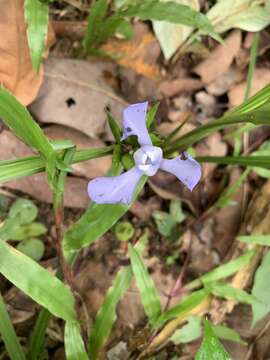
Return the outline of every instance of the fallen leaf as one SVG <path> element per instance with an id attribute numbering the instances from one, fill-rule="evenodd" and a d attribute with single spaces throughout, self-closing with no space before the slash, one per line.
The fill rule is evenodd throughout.
<path id="1" fill-rule="evenodd" d="M 122 111 L 126 104 L 124 100 L 115 94 L 111 87 L 105 81 L 105 73 L 114 71 L 113 64 L 106 62 L 101 62 L 97 63 L 70 59 L 60 59 L 50 58 L 45 63 L 45 68 L 44 81 L 39 94 L 35 102 L 31 105 L 30 110 L 39 121 L 45 123 L 52 123 L 69 126 L 80 131 L 93 138 L 106 131 L 106 119 L 105 108 L 109 107 L 116 119 L 121 120 L 122 116 Z"/>
<path id="2" fill-rule="evenodd" d="M 115 61 L 120 65 L 128 68 L 134 70 L 138 74 L 154 79 L 158 78 L 160 76 L 160 72 L 159 68 L 157 64 L 157 60 L 161 52 L 160 47 L 157 40 L 153 34 L 149 30 L 146 24 L 140 23 L 136 23 L 134 26 L 134 35 L 132 41 L 121 40 L 115 39 L 109 40 L 107 44 L 103 45 L 102 49 L 107 52 L 115 56 Z"/>
<path id="3" fill-rule="evenodd" d="M 186 78 L 180 78 L 175 80 L 169 81 L 165 81 L 161 83 L 159 87 L 159 91 L 166 97 L 172 97 L 180 94 L 192 92 L 199 89 L 203 87 L 203 83 L 199 80 L 198 79 Z"/>
<path id="4" fill-rule="evenodd" d="M 228 92 L 235 84 L 240 82 L 241 81 L 242 81 L 245 76 L 243 71 L 242 71 L 237 67 L 233 65 L 227 70 L 227 71 L 218 77 L 206 87 L 208 93 L 217 96 L 219 96 Z"/>
<path id="5" fill-rule="evenodd" d="M 255 70 L 252 81 L 252 85 L 250 93 L 250 97 L 256 93 L 260 90 L 265 86 L 269 84 L 270 80 L 270 70 L 267 68 L 259 68 Z M 243 102 L 245 91 L 247 85 L 247 81 L 244 81 L 239 84 L 235 85 L 229 92 L 228 95 L 231 108 L 232 107 L 239 105 Z"/>
<path id="6" fill-rule="evenodd" d="M 0 41 L 0 49 L 1 53 L 0 64 L 0 83 L 17 97 L 19 101 L 26 105 L 30 104 L 35 98 L 43 81 L 43 68 L 41 67 L 38 73 L 33 70 L 27 41 L 26 26 L 24 18 L 23 0 L 16 0 L 10 1 L 0 0 L 1 13 L 0 14 L 0 34 L 2 34 Z M 50 43 L 54 35 L 50 30 L 48 37 Z"/>
<path id="7" fill-rule="evenodd" d="M 194 72 L 201 77 L 203 83 L 208 84 L 213 81 L 221 75 L 225 73 L 231 65 L 235 57 L 240 49 L 241 43 L 241 32 L 238 30 L 233 30 L 225 40 L 223 44 L 219 45 L 210 53 L 209 57 L 194 68 Z"/>

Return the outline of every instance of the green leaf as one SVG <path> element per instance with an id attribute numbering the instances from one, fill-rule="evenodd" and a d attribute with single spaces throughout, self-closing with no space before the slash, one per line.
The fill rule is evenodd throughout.
<path id="1" fill-rule="evenodd" d="M 176 199 L 170 202 L 170 213 L 173 218 L 174 218 L 177 223 L 180 223 L 184 221 L 186 217 L 184 213 L 183 212 L 181 205 L 181 201 Z"/>
<path id="2" fill-rule="evenodd" d="M 94 0 L 91 6 L 90 13 L 87 20 L 87 28 L 85 34 L 85 36 L 83 42 L 83 46 L 85 51 L 90 50 L 92 46 L 96 43 L 96 39 L 102 27 L 103 21 L 106 15 L 108 8 L 108 1 L 106 0 Z"/>
<path id="3" fill-rule="evenodd" d="M 0 240 L 0 273 L 5 276 L 8 280 L 25 293 L 38 303 L 46 308 L 54 315 L 66 320 L 75 320 L 76 318 L 74 307 L 74 298 L 70 290 L 58 279 L 34 261 L 25 255 L 21 253 L 6 243 Z"/>
<path id="4" fill-rule="evenodd" d="M 169 60 L 170 58 L 176 51 L 185 41 L 193 31 L 193 28 L 180 25 L 172 24 L 168 22 L 162 21 L 154 21 L 153 26 L 155 34 L 159 42 L 166 60 Z M 175 0 L 175 3 L 181 4 L 189 6 L 198 12 L 200 10 L 200 6 L 198 0 Z"/>
<path id="5" fill-rule="evenodd" d="M 270 141 L 267 141 L 263 143 L 258 150 L 252 153 L 251 155 L 255 157 L 260 156 L 267 156 L 269 159 L 270 149 Z M 260 176 L 268 179 L 269 177 L 270 179 L 270 170 L 254 166 L 252 168 L 253 172 L 254 171 Z"/>
<path id="6" fill-rule="evenodd" d="M 120 143 L 122 135 L 122 130 L 115 119 L 114 119 L 112 115 L 108 110 L 107 113 L 107 120 L 109 124 L 110 128 L 116 142 L 116 143 Z"/>
<path id="7" fill-rule="evenodd" d="M 0 87 L 0 117 L 5 123 L 14 133 L 18 137 L 27 144 L 32 147 L 38 150 L 42 154 L 46 157 L 49 157 L 53 151 L 53 149 L 50 143 L 39 126 L 32 118 L 30 114 L 24 106 L 18 102 L 14 96 L 7 91 Z"/>
<path id="8" fill-rule="evenodd" d="M 4 343 L 10 359 L 13 360 L 25 360 L 26 358 L 15 332 L 14 328 L 8 313 L 6 307 L 4 300 L 1 294 L 0 295 L 0 334 L 2 339 Z"/>
<path id="9" fill-rule="evenodd" d="M 192 316 L 188 319 L 188 323 L 186 325 L 179 329 L 174 332 L 170 339 L 173 343 L 177 345 L 182 343 L 182 344 L 191 342 L 195 340 L 201 336 L 201 318 L 197 316 Z"/>
<path id="10" fill-rule="evenodd" d="M 161 102 L 157 102 L 149 109 L 148 109 L 146 117 L 146 124 L 148 129 L 151 129 L 155 121 L 155 119 L 160 103 Z"/>
<path id="11" fill-rule="evenodd" d="M 65 347 L 66 359 L 69 360 L 87 360 L 89 359 L 85 349 L 84 343 L 81 336 L 81 331 L 80 326 L 78 322 L 67 321 L 65 325 L 64 339 L 65 343 Z"/>
<path id="12" fill-rule="evenodd" d="M 136 280 L 136 283 L 140 293 L 140 297 L 145 311 L 149 319 L 150 324 L 154 325 L 157 319 L 161 313 L 161 307 L 160 298 L 154 283 L 147 269 L 144 264 L 138 251 L 134 249 L 130 244 L 129 246 L 129 253 L 131 262 L 132 270 Z"/>
<path id="13" fill-rule="evenodd" d="M 98 353 L 100 349 L 105 343 L 111 331 L 112 326 L 115 321 L 116 317 L 116 307 L 125 292 L 130 286 L 132 278 L 132 272 L 130 267 L 122 268 L 117 274 L 114 280 L 112 285 L 108 291 L 103 302 L 103 303 L 98 312 L 95 321 L 93 328 L 92 326 L 89 342 L 89 350 L 90 358 L 93 360 L 97 359 Z"/>
<path id="14" fill-rule="evenodd" d="M 99 352 L 101 348 L 106 342 L 110 334 L 113 325 L 117 317 L 116 311 L 117 305 L 121 299 L 128 288 L 130 287 L 133 276 L 132 270 L 130 266 L 120 269 L 114 279 L 112 285 L 108 290 L 101 306 L 97 314 L 93 327 L 91 328 L 91 332 L 89 340 L 89 352 L 91 360 L 97 359 Z M 148 232 L 146 231 L 139 240 L 135 247 L 141 254 L 148 240 Z"/>
<path id="15" fill-rule="evenodd" d="M 205 274 L 205 275 L 201 276 L 200 280 L 205 284 L 207 284 L 211 282 L 214 282 L 218 280 L 223 279 L 232 275 L 250 262 L 255 253 L 255 251 L 254 250 L 250 250 L 241 256 L 226 263 Z"/>
<path id="16" fill-rule="evenodd" d="M 255 244 L 265 246 L 270 246 L 270 235 L 249 235 L 247 236 L 238 236 L 237 239 L 239 241 L 250 244 Z"/>
<path id="17" fill-rule="evenodd" d="M 267 86 L 251 97 L 242 104 L 218 119 L 212 121 L 195 129 L 176 140 L 171 143 L 165 149 L 165 153 L 170 154 L 177 150 L 178 151 L 184 150 L 191 145 L 216 131 L 232 125 L 244 123 L 252 123 L 256 125 L 270 124 L 269 116 L 270 106 L 270 85 Z"/>
<path id="18" fill-rule="evenodd" d="M 254 295 L 259 301 L 252 305 L 252 315 L 253 313 L 252 326 L 254 327 L 256 323 L 265 317 L 270 311 L 270 300 L 269 296 L 270 288 L 270 279 L 269 275 L 270 261 L 270 252 L 268 252 L 263 259 L 262 263 L 261 263 L 256 272 L 253 286 L 252 291 L 252 295 Z"/>
<path id="19" fill-rule="evenodd" d="M 9 160 L 4 160 L 0 161 L 0 183 L 2 183 L 15 179 L 27 176 L 44 171 L 45 169 L 45 159 L 43 159 L 39 156 L 34 157 L 28 157 Z M 94 159 L 105 156 L 111 154 L 114 148 L 114 145 L 95 149 L 88 149 L 80 150 L 76 151 L 72 160 L 73 164 L 88 160 Z"/>
<path id="20" fill-rule="evenodd" d="M 152 20 L 165 21 L 176 24 L 180 24 L 192 27 L 200 30 L 208 34 L 220 42 L 220 37 L 215 33 L 213 28 L 211 24 L 206 17 L 206 16 L 201 13 L 196 11 L 189 7 L 185 5 L 179 4 L 172 1 L 163 2 L 156 0 L 148 0 L 147 2 L 143 1 L 127 6 L 126 10 L 121 11 L 120 14 L 124 16 L 131 17 L 138 17 L 142 20 Z"/>
<path id="21" fill-rule="evenodd" d="M 202 289 L 192 293 L 186 297 L 178 304 L 174 306 L 160 316 L 155 325 L 157 326 L 161 326 L 166 322 L 172 319 L 177 317 L 181 317 L 186 315 L 200 304 L 208 297 L 209 293 L 210 292 L 206 289 Z"/>
<path id="22" fill-rule="evenodd" d="M 236 181 L 222 194 L 221 195 L 214 205 L 214 207 L 219 208 L 223 208 L 229 205 L 230 205 L 231 199 L 236 192 L 240 187 L 247 177 L 250 172 L 249 168 L 248 170 L 247 168 Z"/>
<path id="23" fill-rule="evenodd" d="M 201 345 L 200 348 L 195 357 L 195 360 L 232 360 L 220 342 L 215 334 L 209 321 L 205 320 L 204 321 L 204 337 Z"/>
<path id="24" fill-rule="evenodd" d="M 131 40 L 132 39 L 134 34 L 132 25 L 131 25 L 130 21 L 123 19 L 122 20 L 122 21 L 118 27 L 117 29 L 117 33 L 121 35 L 122 35 L 123 38 L 127 40 Z"/>
<path id="25" fill-rule="evenodd" d="M 132 270 L 130 266 L 126 267 L 122 267 L 118 272 L 113 281 L 112 285 L 107 292 L 102 304 L 98 312 L 93 326 L 91 330 L 89 341 L 89 353 L 92 360 L 97 359 L 99 352 L 101 348 L 106 342 L 111 332 L 114 323 L 117 317 L 116 312 L 117 305 L 129 287 L 130 287 L 133 276 Z M 142 253 L 146 244 L 148 241 L 148 231 L 145 231 L 135 246 L 136 250 Z"/>
<path id="26" fill-rule="evenodd" d="M 196 160 L 200 162 L 205 162 L 221 164 L 228 165 L 237 165 L 242 166 L 257 167 L 256 171 L 257 173 L 259 167 L 263 168 L 268 169 L 270 168 L 269 160 L 269 156 L 229 156 L 219 157 L 206 156 L 202 157 L 196 157 Z"/>
<path id="27" fill-rule="evenodd" d="M 156 211 L 153 212 L 152 215 L 157 226 L 159 233 L 164 236 L 167 237 L 171 236 L 172 233 L 177 223 L 173 217 L 169 214 L 165 212 L 156 210 Z"/>
<path id="28" fill-rule="evenodd" d="M 47 37 L 49 16 L 49 7 L 48 5 L 36 0 L 25 0 L 24 5 L 24 13 L 26 22 L 28 26 L 27 31 L 28 42 L 30 50 L 32 61 L 32 65 L 35 70 L 39 69 L 44 51 L 45 43 Z"/>
<path id="29" fill-rule="evenodd" d="M 18 223 L 14 224 L 14 226 L 9 229 L 9 231 L 7 235 L 9 240 L 19 241 L 39 236 L 44 234 L 47 233 L 47 229 L 43 224 L 36 222 L 34 222 L 30 224 L 20 225 Z"/>
<path id="30" fill-rule="evenodd" d="M 9 211 L 9 217 L 12 218 L 16 218 L 16 219 L 19 223 L 20 224 L 29 224 L 35 220 L 38 214 L 38 210 L 36 206 L 32 201 L 25 199 L 20 198 L 15 201 L 12 205 Z"/>
<path id="31" fill-rule="evenodd" d="M 66 253 L 78 250 L 93 243 L 96 240 L 106 233 L 128 210 L 130 206 L 119 204 L 107 204 L 105 205 L 91 204 L 79 221 L 72 226 L 64 235 L 64 249 Z M 134 195 L 134 200 L 143 187 L 148 177 L 143 176 L 138 185 Z"/>
<path id="32" fill-rule="evenodd" d="M 212 325 L 212 329 L 218 338 L 235 342 L 239 343 L 243 345 L 247 345 L 247 344 L 240 336 L 236 331 L 226 326 L 222 325 Z"/>
<path id="33" fill-rule="evenodd" d="M 33 260 L 38 261 L 42 258 L 45 250 L 45 248 L 44 244 L 41 240 L 33 238 L 30 238 L 30 239 L 22 241 L 16 247 L 19 251 L 33 259 Z"/>
<path id="34" fill-rule="evenodd" d="M 214 282 L 212 283 L 207 285 L 207 288 L 209 288 L 212 294 L 218 297 L 222 297 L 222 298 L 235 300 L 242 303 L 250 304 L 250 305 L 254 304 L 258 302 L 257 298 L 252 295 L 249 294 L 245 291 L 241 289 L 236 288 L 230 285 L 225 283 L 220 283 Z"/>
<path id="35" fill-rule="evenodd" d="M 40 354 L 42 354 L 44 349 L 45 339 L 46 330 L 51 316 L 50 312 L 46 309 L 42 308 L 35 323 L 35 325 L 32 333 L 30 337 L 29 346 L 27 357 L 28 360 L 39 360 Z"/>

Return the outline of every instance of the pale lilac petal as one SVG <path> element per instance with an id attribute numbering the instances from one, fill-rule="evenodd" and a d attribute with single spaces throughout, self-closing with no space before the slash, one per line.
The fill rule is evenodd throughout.
<path id="1" fill-rule="evenodd" d="M 192 191 L 199 181 L 201 177 L 201 167 L 198 162 L 193 159 L 188 153 L 184 152 L 184 153 L 178 157 L 174 159 L 169 160 L 164 158 L 161 164 L 160 169 L 169 172 L 173 174 L 183 183 L 187 186 L 190 191 Z M 187 159 L 185 160 L 183 159 L 183 155 Z"/>
<path id="2" fill-rule="evenodd" d="M 138 182 L 143 174 L 135 167 L 126 172 L 118 176 L 112 177 L 102 177 L 96 178 L 88 183 L 88 192 L 89 196 L 93 202 L 100 204 L 114 204 L 118 203 L 129 204 L 132 199 L 133 193 Z"/>
<path id="3" fill-rule="evenodd" d="M 129 136 L 134 135 L 138 137 L 138 141 L 141 146 L 146 145 L 153 145 L 149 135 L 146 125 L 146 117 L 148 102 L 143 103 L 139 103 L 131 105 L 124 109 L 123 114 L 123 127 L 124 133 L 121 140 L 125 140 Z"/>

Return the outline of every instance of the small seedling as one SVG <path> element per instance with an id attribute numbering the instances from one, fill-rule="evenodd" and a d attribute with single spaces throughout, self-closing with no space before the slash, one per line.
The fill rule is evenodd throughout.
<path id="1" fill-rule="evenodd" d="M 115 234 L 116 238 L 120 241 L 128 241 L 134 236 L 135 230 L 133 226 L 130 222 L 126 221 L 121 221 L 123 222 L 118 222 L 115 227 Z"/>
<path id="2" fill-rule="evenodd" d="M 3 226 L 0 230 L 0 240 L 5 241 L 11 240 L 14 241 L 18 241 L 17 249 L 27 255 L 33 259 L 37 261 L 41 259 L 44 253 L 45 248 L 43 242 L 37 237 L 46 233 L 47 231 L 46 227 L 42 224 L 34 221 L 38 214 L 38 210 L 36 206 L 32 201 L 24 199 L 19 199 L 14 202 L 9 211 L 8 216 Z"/>

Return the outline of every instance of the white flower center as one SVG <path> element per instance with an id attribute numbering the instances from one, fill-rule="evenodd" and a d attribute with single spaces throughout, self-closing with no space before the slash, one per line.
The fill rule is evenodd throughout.
<path id="1" fill-rule="evenodd" d="M 158 170 L 160 166 L 163 157 L 163 153 L 161 148 L 149 145 L 145 145 L 138 149 L 134 154 L 134 160 L 136 165 L 138 169 L 148 176 L 153 176 Z"/>

